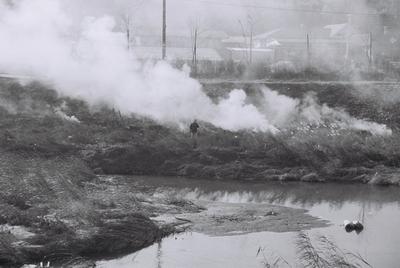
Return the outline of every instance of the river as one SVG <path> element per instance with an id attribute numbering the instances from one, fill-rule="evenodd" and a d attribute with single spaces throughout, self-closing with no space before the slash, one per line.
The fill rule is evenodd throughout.
<path id="1" fill-rule="evenodd" d="M 372 267 L 399 267 L 400 261 L 399 247 L 400 243 L 400 189 L 396 187 L 378 187 L 366 185 L 340 184 L 272 183 L 257 183 L 213 181 L 178 178 L 131 177 L 132 183 L 154 187 L 158 188 L 159 193 L 171 192 L 172 194 L 196 201 L 199 200 L 216 202 L 250 204 L 255 203 L 268 203 L 309 210 L 308 214 L 330 221 L 329 227 L 311 229 L 306 232 L 315 244 L 318 236 L 325 236 L 343 250 L 358 254 L 365 258 Z M 283 233 L 261 232 L 232 234 L 220 236 L 191 232 L 187 232 L 165 238 L 159 243 L 127 256 L 117 259 L 97 262 L 98 267 L 106 268 L 127 267 L 172 268 L 199 267 L 215 268 L 220 267 L 265 267 L 264 260 L 271 262 L 279 258 L 288 262 L 290 266 L 281 261 L 279 267 L 301 267 L 299 263 L 296 244 L 298 233 L 289 232 Z M 346 233 L 342 225 L 344 220 L 361 220 L 366 228 L 360 233 Z"/>

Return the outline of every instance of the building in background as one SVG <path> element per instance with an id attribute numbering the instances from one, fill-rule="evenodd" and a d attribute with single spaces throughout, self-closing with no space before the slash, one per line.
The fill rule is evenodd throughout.
<path id="1" fill-rule="evenodd" d="M 252 53 L 252 58 L 254 63 L 274 64 L 281 61 L 290 61 L 297 65 L 305 65 L 311 60 L 317 61 L 322 54 L 324 55 L 324 60 L 330 62 L 343 61 L 343 57 L 346 45 L 345 37 L 339 36 L 332 36 L 330 29 L 316 28 L 309 32 L 300 26 L 297 28 L 284 28 L 276 29 L 263 33 L 255 35 L 251 41 L 249 37 L 235 36 L 222 40 L 226 50 L 230 52 L 230 59 L 234 61 L 245 62 L 249 57 L 249 53 Z M 252 42 L 252 48 L 249 47 Z"/>
<path id="2" fill-rule="evenodd" d="M 370 68 L 371 64 L 382 66 L 391 62 L 400 62 L 400 46 L 399 17 L 397 13 L 386 12 L 379 16 L 370 16 L 361 22 L 350 16 L 344 16 L 342 20 L 335 20 L 336 23 L 312 27 L 304 25 L 289 26 L 273 29 L 259 33 L 255 32 L 252 37 L 244 35 L 231 35 L 217 30 L 199 31 L 196 42 L 197 46 L 194 51 L 194 39 L 189 30 L 180 32 L 169 33 L 167 40 L 167 59 L 179 68 L 185 63 L 193 68 L 194 55 L 196 51 L 196 67 L 200 73 L 215 72 L 224 72 L 231 73 L 233 69 L 242 69 L 249 65 L 263 65 L 269 68 L 285 63 L 297 69 L 301 69 L 307 66 L 322 67 L 332 70 L 340 70 L 344 67 L 360 66 L 364 68 Z M 141 60 L 161 60 L 161 37 L 157 29 L 152 30 L 136 31 L 131 38 L 130 47 L 134 55 Z"/>
<path id="3" fill-rule="evenodd" d="M 199 32 L 196 50 L 194 50 L 194 40 L 188 31 L 184 32 L 177 32 L 169 34 L 167 40 L 166 60 L 180 69 L 185 64 L 193 68 L 194 56 L 196 59 L 196 72 L 201 73 L 213 73 L 217 72 L 218 67 L 224 60 L 220 54 L 221 46 L 221 40 L 227 37 L 226 33 L 218 31 L 207 31 Z M 162 59 L 161 38 L 159 34 L 155 34 L 148 31 L 136 32 L 134 36 L 131 38 L 130 49 L 132 54 L 138 59 L 142 61 L 157 61 Z"/>

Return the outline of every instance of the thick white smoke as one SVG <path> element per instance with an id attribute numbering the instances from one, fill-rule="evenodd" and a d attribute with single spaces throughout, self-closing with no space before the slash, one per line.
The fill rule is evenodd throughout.
<path id="1" fill-rule="evenodd" d="M 126 114 L 133 113 L 150 117 L 161 122 L 182 123 L 196 118 L 229 130 L 247 129 L 276 132 L 286 124 L 291 122 L 301 111 L 307 119 L 314 112 L 321 115 L 326 115 L 326 109 L 312 103 L 306 107 L 302 107 L 299 101 L 279 95 L 275 92 L 264 89 L 265 104 L 262 110 L 246 102 L 246 93 L 242 90 L 233 90 L 226 99 L 221 99 L 217 105 L 203 92 L 199 82 L 189 77 L 187 73 L 175 69 L 165 62 L 151 63 L 143 65 L 136 61 L 127 50 L 125 37 L 122 33 L 114 32 L 115 22 L 112 17 L 104 16 L 100 18 L 86 18 L 77 25 L 65 13 L 59 0 L 21 0 L 11 8 L 3 3 L 0 7 L 0 48 L 0 72 L 8 72 L 34 76 L 51 81 L 60 92 L 69 96 L 80 97 L 92 104 L 100 102 L 114 106 Z M 347 125 L 362 124 L 346 114 Z M 364 125 L 367 130 L 376 133 L 376 125 Z"/>
<path id="2" fill-rule="evenodd" d="M 122 33 L 112 32 L 116 22 L 110 17 L 94 18 L 86 18 L 78 30 L 62 11 L 60 2 L 53 0 L 22 0 L 12 9 L 3 7 L 0 22 L 0 39 L 8 42 L 0 42 L 0 70 L 31 75 L 52 81 L 62 93 L 83 98 L 91 103 L 106 102 L 117 107 L 124 113 L 134 113 L 147 116 L 163 122 L 174 122 L 187 121 L 196 118 L 213 123 L 217 126 L 232 130 L 242 129 L 273 130 L 274 128 L 260 112 L 252 104 L 245 104 L 245 95 L 243 91 L 233 91 L 227 99 L 221 101 L 219 105 L 214 104 L 203 92 L 199 83 L 184 73 L 163 62 L 142 66 L 132 58 L 126 49 L 125 38 Z"/>

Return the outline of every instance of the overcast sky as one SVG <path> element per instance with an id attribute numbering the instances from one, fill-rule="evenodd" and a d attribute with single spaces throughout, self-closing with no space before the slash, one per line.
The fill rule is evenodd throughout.
<path id="1" fill-rule="evenodd" d="M 304 12 L 298 12 L 299 9 L 317 9 L 329 11 L 369 12 L 363 0 L 240 0 L 167 0 L 168 33 L 182 33 L 188 30 L 195 20 L 203 30 L 222 30 L 231 34 L 240 34 L 242 30 L 239 21 L 248 27 L 248 17 L 252 17 L 255 31 L 259 33 L 282 27 L 297 27 L 300 23 L 310 27 L 318 25 L 323 26 L 327 24 L 344 23 L 347 19 L 345 15 L 335 14 L 323 14 Z M 162 15 L 162 0 L 65 0 L 64 3 L 67 9 L 77 17 L 90 15 L 99 16 L 107 14 L 113 16 L 118 20 L 125 15 L 131 15 L 133 27 L 142 31 L 159 32 L 160 28 Z M 275 10 L 278 8 L 297 9 L 294 11 Z M 272 7 L 271 9 L 261 7 Z"/>

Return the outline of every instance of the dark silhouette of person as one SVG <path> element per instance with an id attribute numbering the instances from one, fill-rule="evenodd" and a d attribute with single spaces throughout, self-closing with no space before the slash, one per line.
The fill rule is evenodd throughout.
<path id="1" fill-rule="evenodd" d="M 198 136 L 198 130 L 200 126 L 199 125 L 197 122 L 197 120 L 194 120 L 193 123 L 190 124 L 190 129 L 191 137 L 194 138 Z"/>

